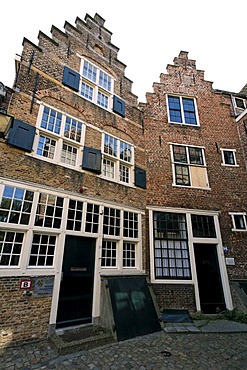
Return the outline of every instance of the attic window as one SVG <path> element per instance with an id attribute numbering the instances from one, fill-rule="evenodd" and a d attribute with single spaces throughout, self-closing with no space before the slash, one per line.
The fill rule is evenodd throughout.
<path id="1" fill-rule="evenodd" d="M 239 98 L 235 98 L 235 104 L 237 108 L 245 110 L 244 109 L 246 108 L 246 104 L 244 99 Z"/>

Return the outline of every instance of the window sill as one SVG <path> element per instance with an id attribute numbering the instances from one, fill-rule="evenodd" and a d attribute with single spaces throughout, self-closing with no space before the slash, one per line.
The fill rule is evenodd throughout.
<path id="1" fill-rule="evenodd" d="M 109 178 L 102 175 L 99 175 L 100 178 L 107 181 L 120 185 L 125 186 L 130 188 L 134 188 L 135 186 L 133 184 L 121 182 L 115 179 Z"/>
<path id="2" fill-rule="evenodd" d="M 181 123 L 168 121 L 169 124 L 173 126 L 174 126 L 191 127 L 189 128 L 193 127 L 199 129 L 201 127 L 200 124 L 195 124 L 197 125 L 193 124 Z"/>
<path id="3" fill-rule="evenodd" d="M 195 284 L 191 277 L 187 280 L 181 279 L 168 279 L 162 278 L 164 279 L 151 279 L 151 283 L 154 284 L 184 284 L 193 285 Z"/>
<path id="4" fill-rule="evenodd" d="M 238 167 L 240 166 L 236 164 L 236 165 L 227 164 L 223 163 L 221 163 L 221 166 L 226 167 Z"/>
<path id="5" fill-rule="evenodd" d="M 203 190 L 210 190 L 211 192 L 211 188 L 209 187 L 198 187 L 192 186 L 182 185 L 178 185 L 173 183 L 172 186 L 178 188 L 194 189 Z"/>
<path id="6" fill-rule="evenodd" d="M 234 229 L 233 227 L 232 231 L 235 232 L 247 232 L 247 229 Z"/>

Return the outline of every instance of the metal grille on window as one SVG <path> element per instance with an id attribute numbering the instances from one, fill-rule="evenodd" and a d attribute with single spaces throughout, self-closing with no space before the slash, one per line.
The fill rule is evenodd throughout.
<path id="1" fill-rule="evenodd" d="M 186 218 L 184 214 L 158 212 L 154 212 L 154 251 L 155 277 L 158 279 L 166 279 L 170 278 L 175 279 L 190 279 L 191 275 L 188 245 Z"/>
<path id="2" fill-rule="evenodd" d="M 83 206 L 83 202 L 82 202 L 75 200 L 70 199 L 69 202 L 68 212 L 67 217 L 67 229 L 69 230 L 80 231 L 82 226 L 82 222 Z"/>
<path id="3" fill-rule="evenodd" d="M 31 249 L 29 262 L 29 266 L 53 266 L 53 263 L 55 251 L 56 236 L 51 235 L 35 234 L 33 236 L 32 246 Z"/>
<path id="4" fill-rule="evenodd" d="M 21 252 L 24 235 L 24 233 L 16 232 L 4 231 L 0 231 L 0 266 L 18 266 Z"/>
<path id="5" fill-rule="evenodd" d="M 99 220 L 99 205 L 88 203 L 87 206 L 86 218 L 86 222 L 85 231 L 88 232 L 96 233 L 98 232 Z"/>
<path id="6" fill-rule="evenodd" d="M 34 192 L 26 190 L 9 186 L 5 186 L 2 198 L 0 205 L 0 222 L 29 225 L 30 216 L 32 205 Z"/>
<path id="7" fill-rule="evenodd" d="M 114 241 L 103 240 L 102 245 L 102 251 L 101 266 L 104 267 L 116 267 L 117 261 L 117 243 Z"/>
<path id="8" fill-rule="evenodd" d="M 40 193 L 39 199 L 36 212 L 35 226 L 39 226 L 53 228 L 60 228 L 61 224 L 63 208 L 63 203 L 64 199 L 55 195 L 48 194 L 44 193 Z"/>

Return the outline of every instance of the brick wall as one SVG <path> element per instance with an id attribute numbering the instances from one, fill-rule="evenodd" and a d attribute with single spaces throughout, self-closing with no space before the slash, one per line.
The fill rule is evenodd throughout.
<path id="1" fill-rule="evenodd" d="M 20 290 L 20 285 L 21 277 L 0 277 L 0 308 L 1 306 L 0 315 L 0 346 L 4 347 L 21 342 L 38 340 L 46 338 L 48 334 L 48 328 L 51 305 L 51 297 L 34 298 L 33 296 L 28 296 L 24 294 L 24 290 Z"/>
<path id="2" fill-rule="evenodd" d="M 194 286 L 192 285 L 166 284 L 152 284 L 152 288 L 154 292 L 159 309 L 186 309 L 191 312 L 195 312 L 196 310 L 194 290 Z"/>

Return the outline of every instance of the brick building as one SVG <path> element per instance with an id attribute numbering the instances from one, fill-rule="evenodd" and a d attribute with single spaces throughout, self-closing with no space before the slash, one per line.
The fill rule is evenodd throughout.
<path id="1" fill-rule="evenodd" d="M 65 21 L 64 32 L 52 26 L 50 37 L 39 31 L 38 46 L 24 38 L 22 55 L 16 58 L 16 77 L 13 88 L 8 90 L 8 98 L 2 98 L 0 150 L 0 244 L 1 340 L 4 345 L 23 340 L 40 339 L 54 333 L 56 329 L 85 324 L 111 324 L 105 291 L 109 280 L 121 279 L 130 283 L 128 279 L 149 276 L 159 308 L 185 308 L 193 311 L 214 312 L 235 307 L 233 291 L 239 283 L 247 279 L 246 254 L 246 150 L 244 156 L 246 105 L 245 94 L 233 94 L 212 89 L 212 83 L 204 80 L 204 72 L 196 69 L 195 61 L 188 59 L 187 52 L 181 52 L 153 88 L 153 92 L 146 95 L 147 103 L 138 104 L 137 97 L 131 92 L 132 82 L 125 75 L 125 66 L 117 57 L 119 49 L 111 43 L 111 32 L 104 27 L 104 19 L 97 14 L 93 18 L 87 14 L 84 21 L 77 17 L 74 26 Z M 131 291 L 120 284 L 116 306 L 123 308 Z M 141 297 L 136 290 L 131 306 L 140 308 Z"/>
<path id="2" fill-rule="evenodd" d="M 149 222 L 149 235 L 150 271 L 151 281 L 160 307 L 183 308 L 211 313 L 235 307 L 232 297 L 247 277 L 246 227 L 247 183 L 245 162 L 246 156 L 246 131 L 244 124 L 246 113 L 246 95 L 214 90 L 211 82 L 205 80 L 203 71 L 197 70 L 195 61 L 188 58 L 188 53 L 182 51 L 174 60 L 174 65 L 167 65 L 167 73 L 160 74 L 160 83 L 154 83 L 153 92 L 146 95 L 147 103 L 142 105 L 146 150 L 147 180 L 147 206 Z M 243 149 L 245 143 L 245 154 Z"/>
<path id="3" fill-rule="evenodd" d="M 16 59 L 17 71 L 13 94 L 8 106 L 8 115 L 13 118 L 11 125 L 6 125 L 0 145 L 0 243 L 1 339 L 3 343 L 46 337 L 48 332 L 54 333 L 55 328 L 99 322 L 102 303 L 101 280 L 103 275 L 124 276 L 143 275 L 143 264 L 145 257 L 142 249 L 145 244 L 145 154 L 141 113 L 137 106 L 137 98 L 131 91 L 132 82 L 125 76 L 125 65 L 117 59 L 118 48 L 111 43 L 111 32 L 104 27 L 104 20 L 97 13 L 94 18 L 86 14 L 85 21 L 77 18 L 74 26 L 66 22 L 62 31 L 53 26 L 51 30 L 51 38 L 40 31 L 37 46 L 24 38 L 22 55 Z"/>

